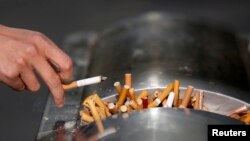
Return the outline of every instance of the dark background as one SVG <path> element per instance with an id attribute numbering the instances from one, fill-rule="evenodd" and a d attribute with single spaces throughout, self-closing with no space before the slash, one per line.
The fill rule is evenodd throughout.
<path id="1" fill-rule="evenodd" d="M 247 0 L 241 1 L 230 2 L 226 0 L 217 1 L 211 2 L 213 1 L 190 0 L 185 2 L 164 0 L 130 0 L 132 1 L 104 0 L 97 1 L 95 0 L 70 0 L 66 1 L 60 0 L 0 0 L 0 24 L 14 27 L 25 28 L 42 32 L 54 41 L 58 46 L 62 45 L 65 36 L 69 34 L 80 30 L 91 31 L 100 31 L 113 23 L 128 17 L 134 16 L 153 11 L 161 11 L 173 14 L 178 14 L 189 18 L 195 18 L 212 23 L 220 24 L 228 28 L 245 35 L 249 34 L 250 30 L 250 4 Z M 47 87 L 43 84 L 40 90 L 36 93 L 24 92 L 17 92 L 12 90 L 3 84 L 0 84 L 0 141 L 19 141 L 30 141 L 35 140 L 43 112 L 47 100 L 48 92 L 49 94 Z"/>

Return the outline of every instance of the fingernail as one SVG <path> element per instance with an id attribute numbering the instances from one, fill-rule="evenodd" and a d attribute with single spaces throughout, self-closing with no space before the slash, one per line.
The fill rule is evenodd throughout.
<path id="1" fill-rule="evenodd" d="M 62 98 L 64 99 L 59 101 L 61 102 L 57 102 L 56 106 L 59 108 L 63 107 L 64 105 L 65 97 Z"/>

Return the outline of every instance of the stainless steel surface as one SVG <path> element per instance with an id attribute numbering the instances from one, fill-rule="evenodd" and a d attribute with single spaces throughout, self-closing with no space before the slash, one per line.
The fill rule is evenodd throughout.
<path id="1" fill-rule="evenodd" d="M 84 93 L 85 96 L 96 90 L 103 98 L 111 94 L 115 93 L 113 86 L 114 81 L 123 81 L 124 74 L 128 72 L 133 74 L 133 88 L 138 89 L 157 87 L 163 87 L 167 84 L 178 78 L 181 82 L 181 86 L 193 85 L 195 88 L 207 90 L 238 98 L 245 101 L 250 102 L 249 83 L 246 66 L 243 63 L 240 52 L 240 48 L 247 48 L 244 39 L 233 33 L 220 27 L 212 25 L 207 25 L 201 22 L 184 19 L 180 17 L 174 17 L 160 13 L 147 13 L 149 14 L 123 21 L 114 25 L 100 33 L 96 44 L 92 51 L 92 58 L 89 69 L 88 76 L 93 76 L 101 74 L 110 78 L 102 84 L 89 87 Z M 249 60 L 245 63 L 250 63 Z"/>
<path id="2" fill-rule="evenodd" d="M 68 131 L 64 128 L 66 124 L 62 124 L 60 128 L 56 131 L 41 139 L 38 141 L 46 141 L 53 140 L 57 141 L 72 140 L 79 140 L 83 141 L 88 140 L 95 138 L 102 141 L 142 141 L 164 141 L 168 140 L 177 141 L 200 141 L 207 140 L 207 126 L 210 124 L 243 124 L 243 123 L 227 117 L 212 113 L 201 111 L 187 110 L 180 109 L 158 108 L 143 110 L 138 112 L 134 112 L 116 115 L 106 119 L 103 122 L 93 123 L 87 126 L 82 126 L 78 128 L 73 131 Z"/>
<path id="3" fill-rule="evenodd" d="M 109 77 L 106 81 L 102 83 L 85 87 L 76 91 L 69 91 L 66 95 L 66 106 L 61 109 L 56 109 L 50 97 L 47 103 L 43 118 L 38 135 L 38 139 L 56 139 L 50 133 L 54 134 L 55 126 L 67 123 L 74 123 L 72 129 L 74 130 L 78 123 L 80 104 L 82 100 L 95 90 L 102 98 L 109 99 L 114 99 L 115 90 L 112 84 L 116 81 L 123 83 L 123 75 L 128 72 L 133 74 L 133 86 L 137 91 L 143 89 L 152 89 L 165 87 L 168 83 L 176 79 L 180 80 L 182 89 L 188 85 L 192 85 L 197 89 L 205 90 L 205 102 L 211 113 L 205 113 L 206 117 L 218 113 L 223 115 L 230 110 L 236 107 L 244 105 L 249 105 L 250 101 L 249 88 L 249 81 L 247 76 L 248 70 L 243 63 L 249 63 L 249 59 L 242 60 L 240 52 L 241 48 L 246 49 L 245 40 L 231 32 L 218 27 L 184 19 L 177 17 L 173 17 L 160 13 L 151 13 L 131 19 L 123 21 L 108 28 L 98 34 L 98 39 L 95 33 L 90 44 L 95 43 L 94 46 L 89 46 L 92 52 L 88 52 L 91 57 L 84 60 L 85 51 L 80 48 L 86 45 L 81 39 L 82 36 L 74 35 L 70 37 L 72 43 L 67 46 L 73 57 L 77 57 L 76 64 L 80 64 L 80 69 L 76 70 L 77 77 L 89 77 L 99 75 L 103 75 Z M 216 121 L 223 123 L 225 117 L 229 121 L 233 120 L 223 116 L 221 121 L 219 115 L 211 116 L 214 118 L 207 120 L 202 111 L 193 111 L 195 117 L 188 119 L 184 118 L 182 122 L 186 122 L 189 120 L 198 118 L 196 122 L 204 122 L 204 126 L 209 121 Z M 154 120 L 153 116 L 145 117 L 145 126 L 149 126 L 148 122 Z M 133 129 L 137 129 L 135 125 L 129 123 L 133 118 L 125 122 Z M 77 51 L 70 50 L 75 47 L 80 47 Z M 123 121 L 117 120 L 116 125 Z M 174 120 L 172 123 L 167 124 L 177 124 Z M 166 124 L 167 121 L 160 121 Z M 198 138 L 204 138 L 199 135 Z M 83 63 L 87 60 L 87 64 Z M 112 123 L 106 123 L 112 125 Z"/>

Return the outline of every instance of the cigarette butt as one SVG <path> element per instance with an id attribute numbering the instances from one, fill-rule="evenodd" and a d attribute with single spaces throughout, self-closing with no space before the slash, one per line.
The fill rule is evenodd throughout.
<path id="1" fill-rule="evenodd" d="M 162 93 L 159 94 L 158 99 L 162 102 L 169 94 L 173 89 L 173 84 L 171 84 L 167 85 L 167 86 Z"/>
<path id="2" fill-rule="evenodd" d="M 200 96 L 200 92 L 196 91 L 195 94 L 195 102 L 193 108 L 197 110 L 199 109 Z"/>
<path id="3" fill-rule="evenodd" d="M 250 113 L 248 113 L 240 117 L 240 120 L 246 123 L 246 124 L 250 124 Z"/>
<path id="4" fill-rule="evenodd" d="M 243 105 L 245 106 L 242 106 L 228 113 L 227 115 L 230 116 L 234 114 L 239 114 L 243 112 L 246 112 L 248 110 L 247 106 Z"/>
<path id="5" fill-rule="evenodd" d="M 202 110 L 203 109 L 204 97 L 204 92 L 202 91 L 200 91 L 199 104 L 198 109 Z"/>
<path id="6" fill-rule="evenodd" d="M 114 86 L 118 95 L 120 95 L 122 90 L 122 88 L 120 82 L 118 82 L 118 81 L 114 83 Z"/>
<path id="7" fill-rule="evenodd" d="M 121 95 L 120 94 L 117 104 L 118 109 L 121 105 L 123 105 L 126 99 L 127 93 L 129 89 L 129 86 L 125 85 L 124 86 L 122 90 Z"/>
<path id="8" fill-rule="evenodd" d="M 162 103 L 162 107 L 167 107 L 167 99 L 164 99 Z"/>
<path id="9" fill-rule="evenodd" d="M 105 115 L 109 116 L 112 114 L 110 113 L 108 108 L 97 94 L 94 94 L 94 98 L 95 96 L 94 100 L 98 106 L 99 106 L 104 109 L 105 113 Z"/>
<path id="10" fill-rule="evenodd" d="M 128 109 L 126 105 L 121 105 L 120 107 L 120 111 L 123 113 L 127 112 Z"/>
<path id="11" fill-rule="evenodd" d="M 138 110 L 139 109 L 143 109 L 142 100 L 143 99 L 137 99 Z"/>
<path id="12" fill-rule="evenodd" d="M 170 92 L 170 93 L 166 101 L 166 107 L 172 107 L 174 101 L 175 93 L 174 92 Z"/>
<path id="13" fill-rule="evenodd" d="M 129 94 L 128 92 L 130 100 L 132 100 L 136 101 L 136 96 L 135 95 L 134 88 L 130 88 L 129 90 Z"/>
<path id="14" fill-rule="evenodd" d="M 101 119 L 99 114 L 98 113 L 97 109 L 96 109 L 94 101 L 91 99 L 88 101 L 87 102 L 89 106 L 90 110 L 90 111 L 95 121 L 97 121 Z"/>
<path id="15" fill-rule="evenodd" d="M 149 94 L 147 90 L 143 90 L 139 95 L 137 98 L 137 99 L 141 99 L 145 97 L 148 97 Z"/>
<path id="16" fill-rule="evenodd" d="M 193 89 L 193 87 L 192 86 L 188 86 L 185 92 L 184 97 L 180 106 L 178 107 L 183 108 L 187 108 L 188 105 L 190 101 Z"/>
<path id="17" fill-rule="evenodd" d="M 105 110 L 101 107 L 96 107 L 96 109 L 101 119 L 105 119 L 106 117 Z"/>
<path id="18" fill-rule="evenodd" d="M 97 77 L 93 77 L 79 80 L 71 82 L 72 83 L 67 84 L 63 84 L 62 86 L 64 90 L 67 90 L 75 88 L 84 86 L 94 84 L 99 83 L 107 79 L 107 77 L 101 76 L 95 76 Z"/>
<path id="19" fill-rule="evenodd" d="M 129 103 L 132 108 L 136 110 L 140 109 L 139 108 L 137 104 L 138 103 L 133 100 L 130 100 L 130 103 Z"/>
<path id="20" fill-rule="evenodd" d="M 159 96 L 160 92 L 159 91 L 155 91 L 153 95 L 153 99 L 157 98 Z"/>
<path id="21" fill-rule="evenodd" d="M 149 108 L 157 107 L 169 94 L 172 90 L 173 88 L 173 84 L 171 84 L 167 85 L 167 87 L 162 91 L 164 92 L 161 92 L 157 98 L 152 102 L 148 105 L 148 109 Z"/>
<path id="22" fill-rule="evenodd" d="M 132 74 L 128 73 L 126 73 L 125 76 L 125 85 L 129 86 L 130 89 L 132 86 Z"/>
<path id="23" fill-rule="evenodd" d="M 180 81 L 178 80 L 174 80 L 174 91 L 175 95 L 174 100 L 174 107 L 178 107 L 179 91 Z"/>
<path id="24" fill-rule="evenodd" d="M 118 112 L 119 110 L 118 109 L 114 103 L 109 103 L 108 105 L 109 111 L 113 114 L 119 113 Z"/>
<path id="25" fill-rule="evenodd" d="M 80 114 L 81 118 L 81 120 L 85 122 L 90 123 L 94 121 L 94 118 L 85 112 L 81 112 Z"/>
<path id="26" fill-rule="evenodd" d="M 143 109 L 147 109 L 148 107 L 148 98 L 146 97 L 142 98 L 140 99 L 142 99 L 142 103 Z"/>
<path id="27" fill-rule="evenodd" d="M 94 96 L 94 94 L 89 95 L 86 99 L 85 97 L 85 99 L 82 103 L 82 105 L 88 108 L 89 108 L 88 102 L 91 98 L 92 100 Z"/>
<path id="28" fill-rule="evenodd" d="M 179 99 L 178 102 L 178 107 L 181 105 L 182 101 L 182 99 Z"/>
<path id="29" fill-rule="evenodd" d="M 133 109 L 130 105 L 126 105 L 127 107 L 127 112 L 131 112 Z"/>
<path id="30" fill-rule="evenodd" d="M 95 122 L 98 129 L 98 133 L 104 133 L 105 130 L 103 124 L 101 120 L 99 120 L 95 121 Z M 96 141 L 96 140 L 95 139 L 95 141 Z"/>

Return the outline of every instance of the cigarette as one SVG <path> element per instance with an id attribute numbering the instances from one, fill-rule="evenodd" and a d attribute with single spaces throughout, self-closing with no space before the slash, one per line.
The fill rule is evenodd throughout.
<path id="1" fill-rule="evenodd" d="M 195 94 L 195 102 L 193 108 L 197 110 L 199 109 L 200 96 L 200 92 L 196 91 Z"/>
<path id="2" fill-rule="evenodd" d="M 132 100 L 136 101 L 136 96 L 135 95 L 134 88 L 130 88 L 129 90 L 129 94 L 128 92 L 130 100 Z"/>
<path id="3" fill-rule="evenodd" d="M 188 105 L 190 101 L 193 89 L 193 86 L 188 86 L 185 92 L 184 97 L 180 106 L 178 107 L 183 108 L 187 108 Z"/>
<path id="4" fill-rule="evenodd" d="M 198 108 L 198 109 L 202 110 L 203 108 L 204 95 L 203 91 L 200 91 L 199 103 Z"/>
<path id="5" fill-rule="evenodd" d="M 175 95 L 174 100 L 174 107 L 178 107 L 179 91 L 179 89 L 180 81 L 178 80 L 174 80 L 174 91 Z"/>
<path id="6" fill-rule="evenodd" d="M 84 86 L 94 84 L 99 83 L 107 79 L 107 77 L 101 76 L 95 76 L 97 77 L 93 77 L 79 80 L 71 82 L 72 83 L 67 84 L 63 85 L 65 84 L 62 85 L 64 90 L 67 90 L 75 88 Z"/>
<path id="7" fill-rule="evenodd" d="M 132 108 L 136 110 L 139 108 L 137 104 L 138 103 L 133 100 L 130 100 L 130 103 L 129 103 Z"/>
<path id="8" fill-rule="evenodd" d="M 81 118 L 81 120 L 85 122 L 90 123 L 94 121 L 94 118 L 88 114 L 84 112 L 80 112 Z"/>
<path id="9" fill-rule="evenodd" d="M 246 112 L 248 110 L 247 106 L 243 105 L 245 106 L 242 106 L 228 113 L 227 115 L 230 116 L 234 114 L 239 114 L 243 112 Z"/>
<path id="10" fill-rule="evenodd" d="M 158 97 L 152 102 L 148 105 L 148 109 L 149 108 L 157 107 L 169 94 L 171 92 L 173 88 L 173 84 L 171 84 L 167 85 L 167 86 L 164 90 L 164 91 L 160 93 Z"/>
<path id="11" fill-rule="evenodd" d="M 240 120 L 246 123 L 246 124 L 250 124 L 250 113 L 248 113 L 240 117 Z"/>
<path id="12" fill-rule="evenodd" d="M 143 109 L 147 109 L 148 107 L 148 98 L 146 97 L 142 98 L 140 99 L 142 99 L 142 103 Z"/>
<path id="13" fill-rule="evenodd" d="M 143 99 L 137 99 L 138 110 L 139 109 L 143 109 L 142 100 Z"/>
<path id="14" fill-rule="evenodd" d="M 125 85 L 128 85 L 129 87 L 130 89 L 132 85 L 132 74 L 128 73 L 126 73 L 125 76 Z"/>
<path id="15" fill-rule="evenodd" d="M 87 102 L 88 104 L 92 115 L 95 121 L 97 121 L 101 119 L 99 114 L 98 113 L 97 109 L 96 109 L 94 101 L 91 99 L 88 101 Z"/>
<path id="16" fill-rule="evenodd" d="M 116 82 L 115 81 L 114 86 L 118 95 L 120 95 L 122 90 L 122 88 L 120 82 Z"/>
<path id="17" fill-rule="evenodd" d="M 118 109 L 122 104 L 123 106 L 124 101 L 125 102 L 127 95 L 128 89 L 129 91 L 129 86 L 125 85 L 124 86 L 122 90 L 121 95 L 119 95 L 119 99 L 118 100 L 117 105 Z"/>
<path id="18" fill-rule="evenodd" d="M 99 106 L 104 109 L 105 113 L 105 115 L 109 116 L 112 114 L 110 113 L 108 108 L 97 94 L 94 94 L 94 100 L 98 106 Z"/>
<path id="19" fill-rule="evenodd" d="M 120 105 L 120 111 L 123 113 L 127 112 L 128 109 L 126 105 L 122 105 L 121 107 Z"/>
<path id="20" fill-rule="evenodd" d="M 158 97 L 160 92 L 159 91 L 155 91 L 153 95 L 153 99 L 157 98 Z"/>
<path id="21" fill-rule="evenodd" d="M 108 105 L 109 111 L 113 114 L 119 113 L 118 112 L 118 110 L 115 104 L 113 103 L 109 103 Z"/>
<path id="22" fill-rule="evenodd" d="M 141 99 L 147 97 L 149 95 L 148 91 L 144 90 L 139 94 L 139 95 L 137 99 Z"/>
<path id="23" fill-rule="evenodd" d="M 98 112 L 101 119 L 105 119 L 106 117 L 105 110 L 101 107 L 96 107 L 97 112 Z"/>
<path id="24" fill-rule="evenodd" d="M 175 96 L 175 93 L 174 92 L 170 92 L 170 93 L 167 100 L 166 99 L 166 104 L 162 107 L 172 107 Z"/>
<path id="25" fill-rule="evenodd" d="M 88 96 L 82 103 L 82 105 L 88 108 L 89 108 L 88 102 L 91 98 L 92 100 L 94 96 L 94 94 L 92 94 Z"/>

